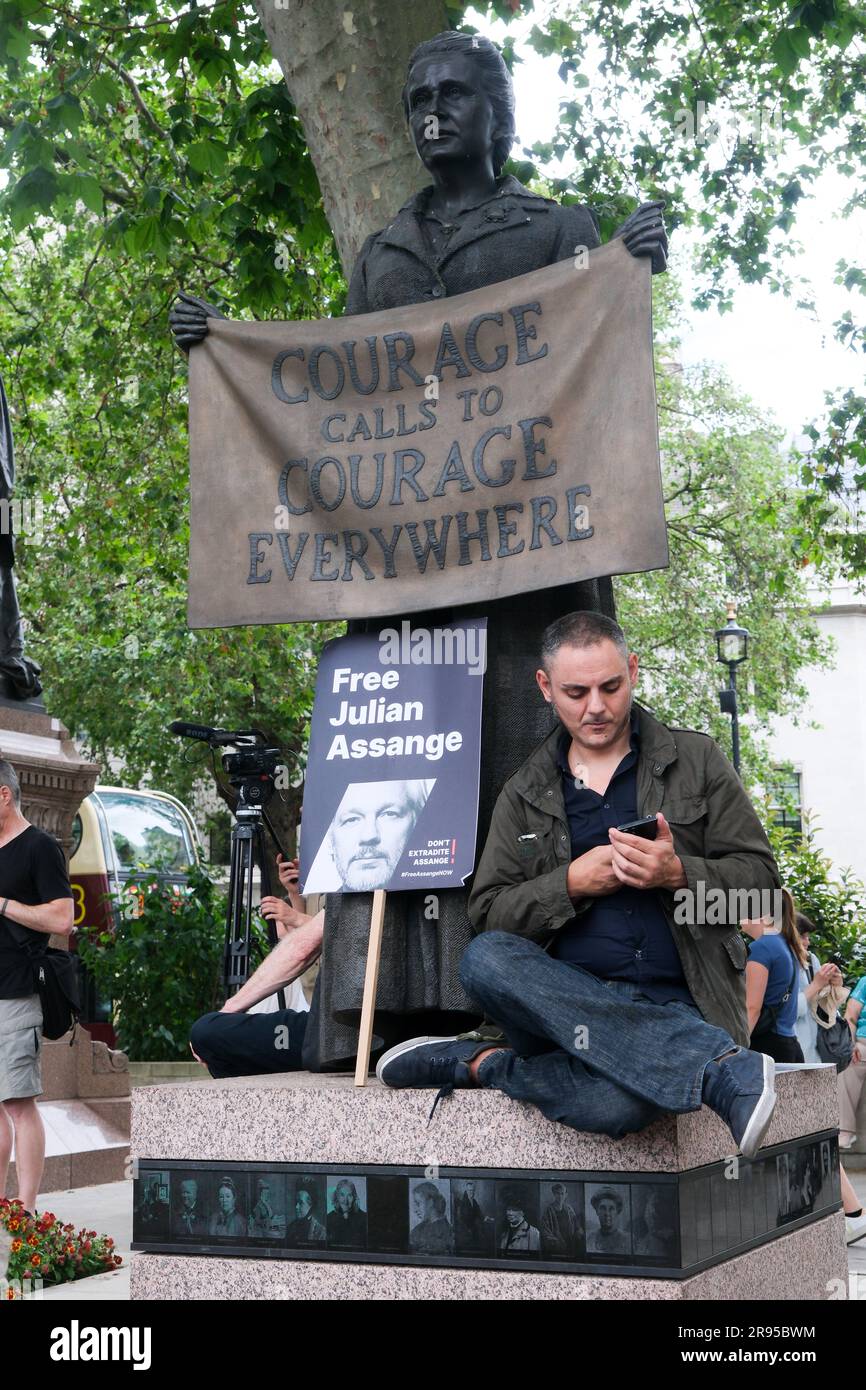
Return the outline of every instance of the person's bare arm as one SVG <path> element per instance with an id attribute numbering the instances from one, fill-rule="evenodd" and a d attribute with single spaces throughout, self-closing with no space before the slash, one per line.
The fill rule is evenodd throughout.
<path id="1" fill-rule="evenodd" d="M 308 922 L 296 928 L 280 940 L 243 987 L 227 1001 L 220 1012 L 229 1013 L 245 1012 L 255 1004 L 293 982 L 316 960 L 321 953 L 325 914 L 323 909 Z"/>
<path id="2" fill-rule="evenodd" d="M 854 1045 L 854 1055 L 853 1060 L 858 1061 L 863 1059 L 866 1054 L 866 1047 L 857 1040 L 857 1027 L 862 1008 L 862 1002 L 849 996 L 846 1009 L 845 1018 L 850 1028 Z"/>
<path id="3" fill-rule="evenodd" d="M 749 1033 L 753 1032 L 763 1006 L 769 975 L 768 969 L 762 964 L 756 961 L 748 961 L 746 967 L 746 999 Z"/>
<path id="4" fill-rule="evenodd" d="M 48 934 L 67 936 L 74 931 L 74 906 L 72 898 L 61 898 L 43 904 L 27 905 L 9 899 L 4 907 L 0 899 L 0 907 L 9 919 L 29 929 Z"/>

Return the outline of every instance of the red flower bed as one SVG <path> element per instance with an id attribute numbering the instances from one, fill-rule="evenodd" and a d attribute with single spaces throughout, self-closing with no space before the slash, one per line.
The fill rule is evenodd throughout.
<path id="1" fill-rule="evenodd" d="M 9 1300 L 16 1297 L 16 1287 L 23 1295 L 35 1279 L 41 1279 L 44 1287 L 82 1278 L 114 1268 L 122 1264 L 122 1257 L 114 1253 L 114 1242 L 111 1237 L 82 1229 L 76 1232 L 73 1224 L 61 1225 L 52 1213 L 44 1212 L 31 1216 L 26 1213 L 20 1201 L 1 1198 L 0 1203 L 0 1225 L 12 1238 L 4 1295 Z"/>

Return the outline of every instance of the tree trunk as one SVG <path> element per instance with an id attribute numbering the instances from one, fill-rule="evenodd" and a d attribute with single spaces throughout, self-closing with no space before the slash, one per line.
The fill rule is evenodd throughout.
<path id="1" fill-rule="evenodd" d="M 449 28 L 444 0 L 370 0 L 355 8 L 347 0 L 255 0 L 258 13 L 300 119 L 322 191 L 325 212 L 333 232 L 346 275 L 350 274 L 364 237 L 384 226 L 402 205 L 425 182 L 423 168 L 408 137 L 400 96 L 408 57 L 417 44 Z"/>

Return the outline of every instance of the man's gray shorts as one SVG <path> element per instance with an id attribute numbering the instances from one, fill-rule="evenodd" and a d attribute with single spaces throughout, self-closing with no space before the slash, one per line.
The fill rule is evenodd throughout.
<path id="1" fill-rule="evenodd" d="M 0 1101 L 39 1096 L 42 1092 L 41 1065 L 42 1033 L 42 1009 L 38 993 L 26 997 L 6 1000 L 0 999 Z"/>

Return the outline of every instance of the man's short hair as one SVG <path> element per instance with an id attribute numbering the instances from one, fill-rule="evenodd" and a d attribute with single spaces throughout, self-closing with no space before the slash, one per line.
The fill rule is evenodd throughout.
<path id="1" fill-rule="evenodd" d="M 548 673 L 553 660 L 561 646 L 587 647 L 597 645 L 606 640 L 610 640 L 625 659 L 628 655 L 628 648 L 622 629 L 614 620 L 599 612 L 591 610 L 580 610 L 557 619 L 547 627 L 542 636 L 540 656 L 542 668 Z"/>
<path id="2" fill-rule="evenodd" d="M 405 117 L 409 117 L 408 87 L 412 69 L 419 61 L 439 54 L 449 56 L 453 54 L 469 57 L 477 67 L 479 83 L 491 104 L 495 123 L 496 137 L 493 142 L 492 159 L 494 174 L 498 177 L 508 157 L 515 138 L 515 101 L 512 79 L 499 47 L 486 37 L 447 30 L 423 42 L 412 53 L 408 63 L 406 80 L 401 95 Z"/>
<path id="3" fill-rule="evenodd" d="M 5 786 L 9 788 L 15 806 L 20 808 L 21 797 L 20 794 L 20 783 L 17 775 L 12 765 L 7 760 L 0 758 L 0 786 Z"/>

